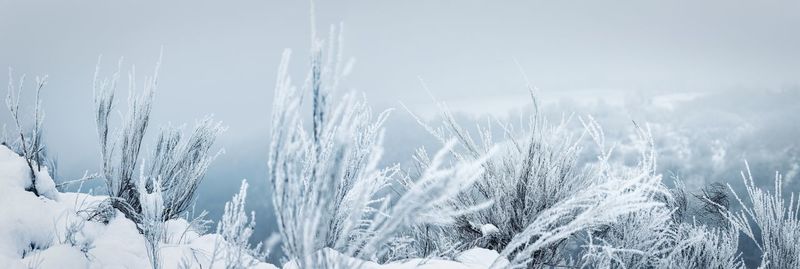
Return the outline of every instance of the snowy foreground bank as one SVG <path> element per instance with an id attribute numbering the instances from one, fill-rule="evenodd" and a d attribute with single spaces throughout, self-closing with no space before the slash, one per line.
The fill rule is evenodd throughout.
<path id="1" fill-rule="evenodd" d="M 0 268 L 149 268 L 149 263 L 145 238 L 138 230 L 135 223 L 118 212 L 107 220 L 97 215 L 107 197 L 82 193 L 58 192 L 52 179 L 46 172 L 37 175 L 35 185 L 41 196 L 38 197 L 25 189 L 31 189 L 32 181 L 25 160 L 4 146 L 0 146 L 0 225 Z M 217 234 L 198 234 L 185 219 L 175 219 L 166 222 L 160 252 L 162 268 L 226 268 L 225 259 L 227 250 L 223 237 Z M 391 269 L 414 268 L 487 268 L 500 256 L 494 251 L 477 248 L 459 254 L 455 261 L 431 259 L 415 259 L 383 265 L 362 261 L 348 257 L 329 249 L 324 250 L 321 254 L 339 264 L 347 264 L 365 269 L 380 268 Z M 254 261 L 252 268 L 278 268 L 271 264 Z M 289 262 L 283 268 L 296 268 L 293 263 Z M 504 258 L 494 265 L 508 264 Z"/>

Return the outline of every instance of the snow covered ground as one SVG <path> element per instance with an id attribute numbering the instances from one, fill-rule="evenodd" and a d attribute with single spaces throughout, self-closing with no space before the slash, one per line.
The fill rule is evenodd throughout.
<path id="1" fill-rule="evenodd" d="M 0 268 L 150 268 L 145 239 L 137 229 L 136 224 L 117 211 L 114 216 L 104 220 L 98 213 L 106 196 L 66 192 L 62 193 L 57 190 L 51 177 L 45 172 L 36 175 L 36 187 L 41 196 L 37 197 L 34 193 L 26 190 L 31 188 L 32 182 L 25 160 L 5 146 L 0 146 L 0 222 Z M 175 219 L 166 222 L 160 250 L 161 268 L 225 268 L 223 237 L 217 234 L 200 234 L 184 219 Z M 468 269 L 489 268 L 495 260 L 498 267 L 509 263 L 495 251 L 477 248 L 459 254 L 454 261 L 438 259 L 413 259 L 384 265 L 350 258 L 329 249 L 321 251 L 328 260 L 368 269 L 445 268 L 461 268 Z M 278 268 L 271 264 L 259 262 L 250 268 Z M 283 268 L 297 268 L 293 262 L 288 262 Z"/>

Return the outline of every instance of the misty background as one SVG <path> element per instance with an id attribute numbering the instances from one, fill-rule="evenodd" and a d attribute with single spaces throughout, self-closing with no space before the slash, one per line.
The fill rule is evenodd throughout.
<path id="1" fill-rule="evenodd" d="M 800 2 L 779 0 L 759 1 L 500 1 L 353 1 L 318 1 L 315 8 L 317 29 L 324 34 L 329 25 L 344 22 L 344 53 L 357 63 L 342 88 L 364 93 L 376 111 L 397 107 L 386 125 L 384 164 L 407 163 L 416 146 L 439 147 L 435 140 L 422 129 L 400 103 L 426 120 L 435 121 L 438 110 L 434 99 L 445 102 L 468 125 L 491 118 L 510 120 L 530 111 L 530 100 L 522 70 L 537 88 L 544 112 L 555 121 L 564 115 L 593 116 L 604 126 L 609 141 L 626 141 L 634 129 L 632 121 L 651 125 L 659 151 L 659 168 L 666 178 L 678 177 L 694 190 L 714 181 L 742 185 L 738 175 L 746 158 L 762 184 L 770 187 L 776 170 L 784 174 L 786 191 L 800 191 L 800 148 L 796 137 L 800 137 Z M 192 125 L 195 120 L 211 114 L 229 128 L 216 142 L 225 152 L 212 165 L 200 189 L 197 210 L 208 210 L 214 220 L 245 178 L 250 182 L 249 205 L 257 214 L 259 223 L 254 237 L 263 239 L 275 229 L 266 178 L 266 157 L 273 86 L 282 50 L 293 48 L 291 71 L 297 81 L 306 75 L 310 37 L 310 7 L 308 1 L 110 1 L 0 0 L 0 66 L 13 68 L 14 75 L 28 74 L 22 108 L 32 108 L 33 76 L 48 74 L 50 83 L 43 91 L 45 142 L 59 163 L 57 181 L 67 181 L 101 169 L 92 104 L 92 79 L 97 63 L 104 77 L 116 70 L 118 58 L 124 57 L 123 71 L 135 64 L 139 80 L 151 74 L 162 47 L 164 54 L 149 136 L 168 123 Z M 6 109 L 0 111 L 0 123 L 13 127 Z M 118 88 L 121 97 L 126 96 L 126 87 Z M 430 95 L 421 85 L 420 78 L 429 87 Z M 582 128 L 576 120 L 571 127 Z"/>

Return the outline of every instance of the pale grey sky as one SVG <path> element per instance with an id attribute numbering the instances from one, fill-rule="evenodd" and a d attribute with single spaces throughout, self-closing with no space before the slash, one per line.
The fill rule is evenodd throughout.
<path id="1" fill-rule="evenodd" d="M 549 91 L 600 89 L 615 90 L 679 91 L 721 89 L 732 87 L 780 87 L 799 84 L 800 77 L 800 1 L 688 1 L 467 1 L 317 1 L 318 28 L 323 29 L 331 23 L 345 22 L 345 53 L 358 61 L 347 86 L 366 93 L 375 106 L 397 106 L 397 100 L 413 106 L 431 101 L 418 84 L 417 76 L 424 78 L 438 98 L 455 102 L 502 96 L 526 96 L 522 79 L 514 62 L 515 57 L 539 88 Z M 98 55 L 104 55 L 102 69 L 113 70 L 117 58 L 124 56 L 127 62 L 136 64 L 141 75 L 150 71 L 162 45 L 165 53 L 155 113 L 156 121 L 188 122 L 211 112 L 232 127 L 227 135 L 238 138 L 267 127 L 264 118 L 268 113 L 277 63 L 283 48 L 294 48 L 296 77 L 302 76 L 309 36 L 308 1 L 85 1 L 0 0 L 0 66 L 12 67 L 19 73 L 50 74 L 50 84 L 45 93 L 49 130 L 82 146 L 95 138 L 84 130 L 92 128 L 90 109 L 91 78 Z"/>

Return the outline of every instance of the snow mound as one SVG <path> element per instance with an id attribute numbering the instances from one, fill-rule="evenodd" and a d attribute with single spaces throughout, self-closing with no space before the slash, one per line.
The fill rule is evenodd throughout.
<path id="1" fill-rule="evenodd" d="M 25 160 L 6 147 L 0 145 L 0 221 L 0 268 L 148 268 L 149 264 L 145 241 L 134 223 L 119 212 L 105 223 L 91 218 L 91 212 L 95 212 L 107 197 L 78 193 L 59 193 L 45 167 L 36 174 L 35 186 L 40 196 L 26 190 L 32 188 L 34 184 Z M 189 223 L 182 218 L 165 222 L 166 230 L 161 248 L 163 268 L 179 268 L 182 263 L 189 264 L 191 268 L 209 268 L 213 260 L 208 253 L 213 253 L 223 239 L 217 235 L 201 235 L 190 227 Z M 213 263 L 213 268 L 224 268 L 225 264 L 220 254 Z M 254 267 L 263 269 L 278 268 L 266 263 L 259 263 Z M 217 249 L 217 253 L 225 253 L 225 249 Z"/>

